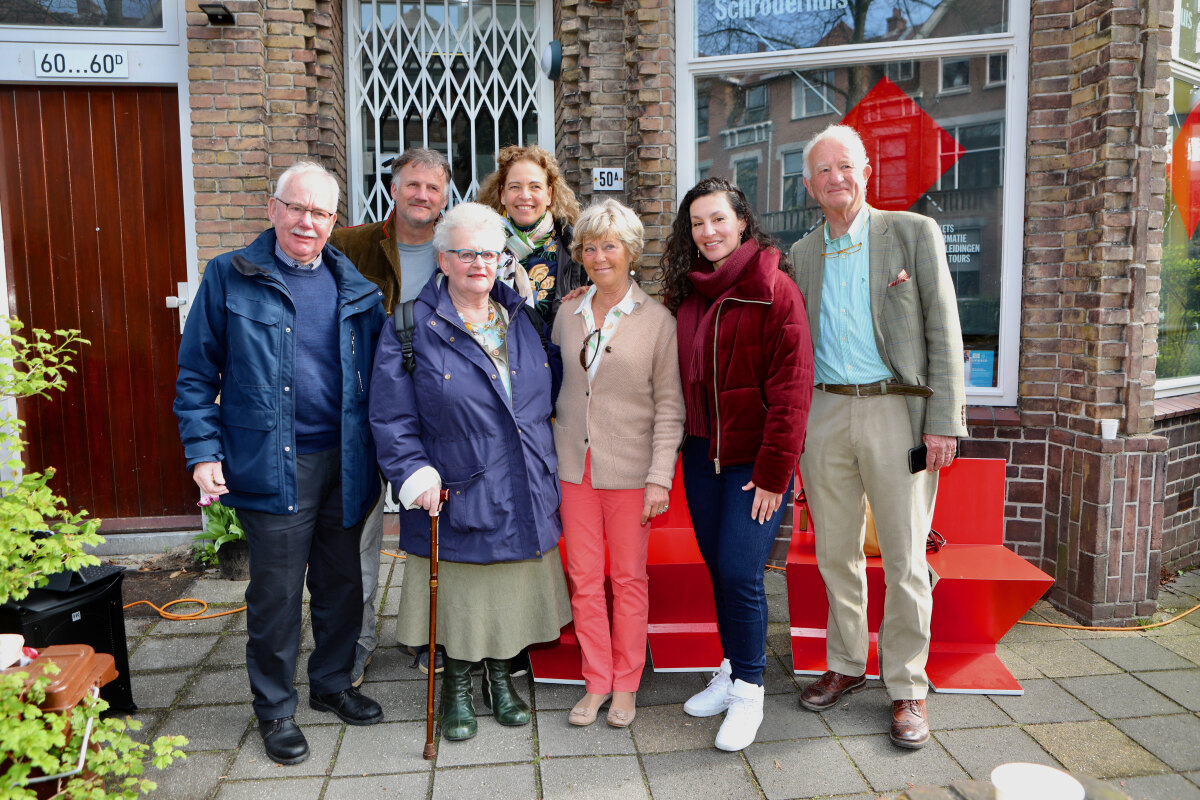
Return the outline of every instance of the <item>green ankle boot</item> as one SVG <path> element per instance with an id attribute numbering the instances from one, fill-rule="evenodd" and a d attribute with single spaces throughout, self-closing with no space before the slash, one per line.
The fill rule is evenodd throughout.
<path id="1" fill-rule="evenodd" d="M 477 734 L 477 723 L 472 697 L 471 662 L 457 660 L 446 656 L 444 660 L 444 670 L 442 674 L 441 711 L 441 727 L 442 735 L 446 740 L 455 741 L 470 739 Z"/>
<path id="2" fill-rule="evenodd" d="M 495 720 L 500 724 L 508 726 L 521 726 L 529 724 L 531 720 L 531 711 L 528 705 L 518 696 L 511 680 L 509 660 L 485 659 L 484 663 L 486 675 L 483 687 L 483 696 L 485 704 L 492 710 Z"/>

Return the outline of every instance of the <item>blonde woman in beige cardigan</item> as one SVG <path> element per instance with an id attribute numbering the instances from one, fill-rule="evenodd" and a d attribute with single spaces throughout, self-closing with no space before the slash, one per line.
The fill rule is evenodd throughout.
<path id="1" fill-rule="evenodd" d="M 593 285 L 581 296 L 564 302 L 556 318 L 552 336 L 563 352 L 564 378 L 557 402 L 554 432 L 562 491 L 561 511 L 575 631 L 581 647 L 586 694 L 571 711 L 567 720 L 574 725 L 591 725 L 604 703 L 610 702 L 607 723 L 618 728 L 630 725 L 636 713 L 635 698 L 645 661 L 648 594 L 646 565 L 650 518 L 665 512 L 683 430 L 683 405 L 674 318 L 661 304 L 648 296 L 631 277 L 643 245 L 643 227 L 632 210 L 610 199 L 586 208 L 576 224 L 571 256 L 584 266 Z M 612 620 L 608 616 L 604 585 L 606 542 L 613 595 Z"/>

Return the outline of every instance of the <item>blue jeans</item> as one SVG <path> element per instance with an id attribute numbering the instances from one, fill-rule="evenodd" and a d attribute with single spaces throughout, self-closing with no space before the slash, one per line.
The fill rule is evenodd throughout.
<path id="1" fill-rule="evenodd" d="M 719 633 L 724 657 L 731 661 L 732 678 L 759 685 L 766 665 L 765 644 L 768 614 L 763 575 L 771 549 L 782 520 L 785 504 L 763 525 L 750 517 L 755 491 L 743 491 L 742 487 L 752 479 L 753 464 L 724 466 L 718 475 L 708 457 L 709 439 L 689 437 L 682 450 L 682 466 L 685 492 L 698 546 L 711 575 Z"/>

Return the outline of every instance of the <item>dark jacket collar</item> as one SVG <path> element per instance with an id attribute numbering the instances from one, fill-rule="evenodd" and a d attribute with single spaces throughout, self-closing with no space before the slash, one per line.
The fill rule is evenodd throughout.
<path id="1" fill-rule="evenodd" d="M 274 253 L 277 242 L 277 238 L 274 228 L 269 228 L 261 234 L 248 246 L 233 256 L 231 263 L 237 271 L 248 277 L 260 277 L 269 278 L 282 282 Z M 373 293 L 381 295 L 375 284 L 363 277 L 343 254 L 326 243 L 322 251 L 322 263 L 330 268 L 338 287 L 339 298 L 343 301 L 353 301 Z"/>

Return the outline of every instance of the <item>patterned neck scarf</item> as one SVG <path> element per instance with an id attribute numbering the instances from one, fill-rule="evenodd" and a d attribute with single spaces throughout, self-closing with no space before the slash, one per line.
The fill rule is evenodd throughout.
<path id="1" fill-rule="evenodd" d="M 547 211 L 531 228 L 524 230 L 514 222 L 505 213 L 505 221 L 508 232 L 507 247 L 522 263 L 533 253 L 544 248 L 554 234 L 554 227 L 552 215 Z"/>

